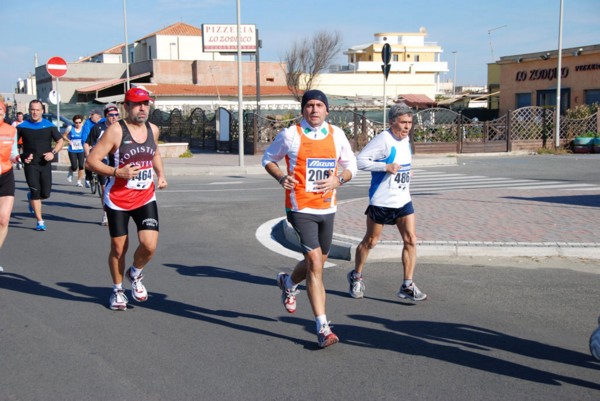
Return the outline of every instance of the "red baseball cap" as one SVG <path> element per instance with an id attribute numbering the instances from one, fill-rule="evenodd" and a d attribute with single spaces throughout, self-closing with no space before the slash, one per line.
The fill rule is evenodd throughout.
<path id="1" fill-rule="evenodd" d="M 141 88 L 131 88 L 126 92 L 125 97 L 125 102 L 132 102 L 136 103 L 141 102 L 150 101 L 154 100 L 149 96 L 149 93 L 145 90 Z"/>

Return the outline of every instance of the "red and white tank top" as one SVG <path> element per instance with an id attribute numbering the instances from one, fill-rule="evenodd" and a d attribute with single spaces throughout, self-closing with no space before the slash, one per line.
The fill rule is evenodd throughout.
<path id="1" fill-rule="evenodd" d="M 146 140 L 142 143 L 136 142 L 132 136 L 124 120 L 120 120 L 119 123 L 122 129 L 122 140 L 118 149 L 112 157 L 115 167 L 121 168 L 127 165 L 132 164 L 139 166 L 141 168 L 137 176 L 131 179 L 126 179 L 114 177 L 110 177 L 107 183 L 104 196 L 104 203 L 113 210 L 134 210 L 156 199 L 155 194 L 155 188 L 153 178 L 153 160 L 157 147 L 150 124 L 146 121 L 145 125 L 147 132 Z"/>

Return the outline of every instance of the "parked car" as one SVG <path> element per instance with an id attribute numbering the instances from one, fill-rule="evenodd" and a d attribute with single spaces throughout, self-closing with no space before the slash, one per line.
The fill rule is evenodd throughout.
<path id="1" fill-rule="evenodd" d="M 72 121 L 62 115 L 60 117 L 60 122 L 61 120 L 60 127 L 57 123 L 57 115 L 53 113 L 43 113 L 43 118 L 48 120 L 58 127 L 61 134 L 64 134 L 68 126 L 72 126 L 74 125 Z M 27 113 L 24 117 L 26 119 L 30 118 L 28 114 Z"/>

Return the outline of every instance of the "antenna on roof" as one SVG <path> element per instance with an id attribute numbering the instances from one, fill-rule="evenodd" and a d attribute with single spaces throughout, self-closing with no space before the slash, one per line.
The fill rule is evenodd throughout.
<path id="1" fill-rule="evenodd" d="M 488 32 L 489 41 L 492 59 L 492 62 L 496 61 L 495 60 L 493 48 L 492 43 L 491 32 L 508 26 L 509 25 L 502 25 L 504 26 L 500 26 L 493 28 L 489 29 Z"/>

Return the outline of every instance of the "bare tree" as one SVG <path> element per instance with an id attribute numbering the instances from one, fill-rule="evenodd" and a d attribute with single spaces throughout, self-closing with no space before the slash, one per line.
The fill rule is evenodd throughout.
<path id="1" fill-rule="evenodd" d="M 312 89 L 313 82 L 316 76 L 326 69 L 341 50 L 342 43 L 342 38 L 340 33 L 336 31 L 335 32 L 319 31 L 311 38 L 294 42 L 293 47 L 284 55 L 284 61 L 287 65 L 286 78 L 286 82 L 288 87 L 298 102 L 301 98 L 301 91 Z"/>

